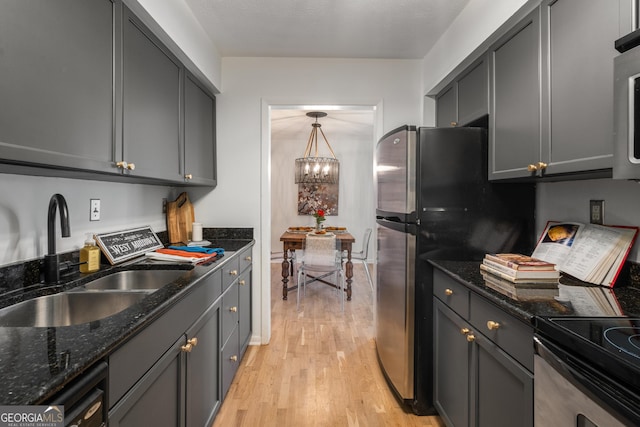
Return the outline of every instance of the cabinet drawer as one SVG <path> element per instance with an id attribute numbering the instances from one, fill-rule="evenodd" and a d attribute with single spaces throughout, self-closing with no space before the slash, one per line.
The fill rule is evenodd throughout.
<path id="1" fill-rule="evenodd" d="M 222 291 L 224 292 L 233 282 L 238 276 L 240 270 L 239 267 L 239 260 L 237 255 L 234 255 L 232 259 L 222 267 Z"/>
<path id="2" fill-rule="evenodd" d="M 238 258 L 239 264 L 239 271 L 242 272 L 247 268 L 251 266 L 252 262 L 252 248 L 248 248 L 240 254 Z"/>
<path id="3" fill-rule="evenodd" d="M 222 399 L 224 400 L 240 363 L 238 335 L 238 328 L 235 328 L 232 332 L 230 339 L 227 342 L 222 349 L 221 355 L 222 389 Z"/>
<path id="4" fill-rule="evenodd" d="M 434 268 L 434 295 L 461 316 L 466 319 L 469 319 L 469 294 L 470 292 L 467 287 L 457 282 L 442 272 Z"/>
<path id="5" fill-rule="evenodd" d="M 222 302 L 222 338 L 221 342 L 226 343 L 234 329 L 238 323 L 238 285 L 234 285 L 223 295 Z"/>
<path id="6" fill-rule="evenodd" d="M 490 339 L 526 368 L 533 372 L 533 327 L 524 323 L 478 295 L 471 294 L 470 303 L 470 323 L 476 330 Z"/>

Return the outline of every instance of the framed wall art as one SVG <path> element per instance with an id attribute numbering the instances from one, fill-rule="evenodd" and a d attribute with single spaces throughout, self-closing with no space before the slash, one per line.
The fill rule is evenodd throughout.
<path id="1" fill-rule="evenodd" d="M 339 183 L 331 184 L 308 184 L 300 183 L 298 186 L 298 215 L 310 215 L 318 209 L 323 209 L 325 212 L 325 216 L 333 216 L 338 215 L 338 205 Z"/>

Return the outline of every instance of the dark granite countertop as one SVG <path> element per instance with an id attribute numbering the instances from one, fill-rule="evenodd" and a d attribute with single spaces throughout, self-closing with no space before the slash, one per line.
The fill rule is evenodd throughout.
<path id="1" fill-rule="evenodd" d="M 11 290 L 0 294 L 0 307 L 38 296 L 51 294 L 75 287 L 94 279 L 118 271 L 132 269 L 176 269 L 185 271 L 184 275 L 151 294 L 138 303 L 114 315 L 101 320 L 73 326 L 59 327 L 0 327 L 0 405 L 23 405 L 44 403 L 66 384 L 94 363 L 104 358 L 129 338 L 147 325 L 196 288 L 206 276 L 222 267 L 237 252 L 253 246 L 252 229 L 248 236 L 209 232 L 205 229 L 204 238 L 212 242 L 211 246 L 225 249 L 224 255 L 208 263 L 195 266 L 142 259 L 138 261 L 119 266 L 102 266 L 100 271 L 91 275 L 79 275 L 60 285 L 52 286 L 24 283 L 24 278 L 38 277 L 23 271 L 21 276 L 9 267 L 0 272 L 0 283 Z"/>
<path id="2" fill-rule="evenodd" d="M 514 299 L 488 286 L 481 274 L 478 261 L 437 261 L 431 260 L 430 263 L 451 277 L 467 285 L 470 290 L 490 300 L 508 312 L 528 323 L 533 324 L 536 317 L 578 316 L 590 317 L 607 316 L 617 316 L 640 317 L 640 288 L 628 284 L 611 289 L 598 286 L 592 286 L 561 276 L 557 297 L 549 297 L 523 301 Z M 610 301 L 614 306 L 618 304 L 615 312 L 611 310 L 604 310 L 601 305 L 595 304 L 596 300 L 603 301 Z"/>

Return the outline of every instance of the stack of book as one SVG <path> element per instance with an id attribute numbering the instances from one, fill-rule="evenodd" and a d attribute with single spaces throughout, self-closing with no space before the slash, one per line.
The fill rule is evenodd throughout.
<path id="1" fill-rule="evenodd" d="M 524 255 L 507 253 L 508 254 L 486 254 L 480 267 L 487 286 L 511 298 L 518 300 L 547 299 L 557 297 L 560 273 L 554 264 Z"/>

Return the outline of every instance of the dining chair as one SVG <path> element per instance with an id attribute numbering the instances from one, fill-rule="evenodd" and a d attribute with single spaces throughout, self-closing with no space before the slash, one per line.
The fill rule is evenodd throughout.
<path id="1" fill-rule="evenodd" d="M 344 272 L 342 267 L 341 244 L 334 234 L 318 235 L 312 233 L 308 233 L 303 242 L 303 247 L 298 266 L 298 276 L 297 309 L 299 309 L 300 295 L 306 291 L 307 277 L 313 278 L 309 283 L 320 280 L 335 274 L 335 286 L 338 292 L 341 303 L 341 310 L 344 311 L 344 293 L 345 283 Z M 311 277 L 309 273 L 315 274 Z"/>
<path id="2" fill-rule="evenodd" d="M 360 261 L 363 263 L 366 275 L 371 288 L 373 291 L 373 283 L 371 275 L 367 263 L 369 242 L 372 234 L 372 228 L 367 228 L 364 233 L 362 241 L 362 247 L 360 251 L 352 251 L 351 256 L 352 261 Z M 343 259 L 346 259 L 346 254 L 347 253 L 343 254 Z"/>

